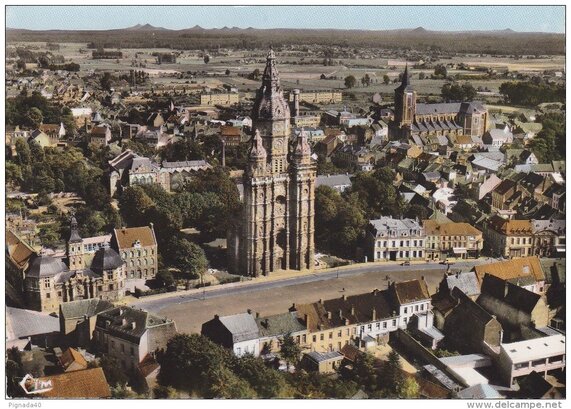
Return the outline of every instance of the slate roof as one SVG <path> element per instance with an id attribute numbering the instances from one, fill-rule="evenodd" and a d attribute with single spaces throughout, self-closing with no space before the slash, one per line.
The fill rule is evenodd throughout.
<path id="1" fill-rule="evenodd" d="M 119 249 L 132 248 L 136 240 L 139 240 L 141 247 L 153 246 L 157 244 L 156 241 L 153 229 L 148 226 L 143 226 L 141 227 L 134 227 L 128 228 L 114 229 L 114 233 Z"/>
<path id="2" fill-rule="evenodd" d="M 463 308 L 457 311 L 462 311 L 465 315 L 466 320 L 476 320 L 480 323 L 484 325 L 495 318 L 485 310 L 482 306 L 475 302 L 471 299 L 456 286 L 452 291 L 452 297 L 459 300 Z"/>
<path id="3" fill-rule="evenodd" d="M 259 337 L 270 337 L 283 335 L 302 331 L 306 329 L 305 325 L 300 322 L 294 312 L 285 313 L 264 317 L 259 317 L 255 319 L 257 325 L 259 330 Z"/>
<path id="4" fill-rule="evenodd" d="M 107 398 L 111 396 L 110 389 L 106 379 L 102 368 L 92 368 L 83 370 L 70 372 L 38 378 L 41 381 L 51 381 L 52 385 L 52 389 L 38 395 L 43 398 Z"/>
<path id="5" fill-rule="evenodd" d="M 451 274 L 446 277 L 447 286 L 450 291 L 455 287 L 460 289 L 464 293 L 469 296 L 479 295 L 480 293 L 479 283 L 475 272 L 460 272 L 455 274 Z"/>
<path id="6" fill-rule="evenodd" d="M 49 256 L 35 255 L 31 260 L 28 269 L 26 273 L 26 277 L 38 278 L 45 277 L 52 277 L 67 271 L 67 267 L 60 258 L 53 257 Z"/>
<path id="7" fill-rule="evenodd" d="M 174 322 L 166 318 L 157 316 L 145 311 L 122 306 L 102 312 L 97 317 L 96 326 L 103 329 L 108 333 L 119 338 L 125 339 L 138 344 L 140 339 L 149 328 Z M 132 327 L 134 322 L 135 328 Z M 125 324 L 122 323 L 125 319 Z"/>
<path id="8" fill-rule="evenodd" d="M 353 175 L 345 174 L 336 174 L 334 175 L 321 175 L 317 176 L 316 181 L 316 187 L 322 186 L 322 185 L 331 187 L 333 188 L 337 186 L 352 186 L 351 177 Z"/>
<path id="9" fill-rule="evenodd" d="M 14 340 L 25 337 L 42 334 L 47 334 L 57 332 L 60 330 L 59 319 L 48 314 L 35 311 L 10 307 L 6 307 L 6 336 L 7 340 Z"/>
<path id="10" fill-rule="evenodd" d="M 109 247 L 103 247 L 96 252 L 92 262 L 91 267 L 94 271 L 98 271 L 100 272 L 110 270 L 114 270 L 122 266 L 124 262 L 119 255 L 115 250 Z"/>
<path id="11" fill-rule="evenodd" d="M 502 398 L 502 395 L 497 392 L 491 385 L 487 384 L 478 384 L 467 388 L 461 391 L 457 392 L 457 397 L 464 399 L 497 399 Z"/>
<path id="12" fill-rule="evenodd" d="M 517 310 L 530 314 L 536 306 L 541 297 L 540 295 L 527 290 L 515 284 L 510 283 L 497 277 L 490 275 L 485 275 L 484 279 L 482 283 L 481 294 L 477 301 L 481 305 L 485 308 L 490 305 L 490 297 L 503 302 L 513 307 Z"/>
<path id="13" fill-rule="evenodd" d="M 220 322 L 225 326 L 232 335 L 233 341 L 234 343 L 244 341 L 255 339 L 259 337 L 259 328 L 253 316 L 247 312 L 233 315 L 219 317 Z"/>
<path id="14" fill-rule="evenodd" d="M 331 360 L 336 360 L 343 359 L 344 355 L 341 352 L 337 351 L 325 352 L 321 353 L 316 351 L 311 351 L 313 352 L 306 353 L 305 355 L 312 360 L 317 363 L 323 362 Z"/>
<path id="15" fill-rule="evenodd" d="M 61 303 L 60 306 L 60 313 L 64 319 L 70 319 L 83 317 L 85 316 L 90 317 L 94 316 L 103 311 L 109 310 L 115 306 L 112 303 L 104 300 L 96 299 L 87 299 L 85 300 L 79 300 Z"/>
<path id="16" fill-rule="evenodd" d="M 351 324 L 369 322 L 373 321 L 373 308 L 375 311 L 375 318 L 377 320 L 393 317 L 393 311 L 397 310 L 396 306 L 392 306 L 390 296 L 388 290 L 374 290 L 372 292 L 327 300 L 309 304 L 295 305 L 291 309 L 297 313 L 298 319 L 305 320 L 306 314 L 309 321 L 307 326 L 310 331 L 340 327 L 345 325 L 345 319 Z"/>

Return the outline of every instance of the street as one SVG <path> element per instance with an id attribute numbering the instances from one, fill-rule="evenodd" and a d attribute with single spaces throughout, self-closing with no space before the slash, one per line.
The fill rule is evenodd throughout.
<path id="1" fill-rule="evenodd" d="M 321 298 L 325 299 L 338 297 L 344 294 L 351 295 L 379 289 L 387 288 L 388 281 L 404 281 L 424 276 L 431 293 L 435 292 L 438 284 L 442 279 L 448 266 L 437 264 L 418 264 L 409 266 L 357 264 L 348 268 L 302 275 L 277 281 L 254 283 L 234 287 L 226 285 L 208 291 L 183 294 L 173 293 L 167 297 L 145 301 L 141 300 L 131 305 L 175 320 L 179 332 L 200 332 L 202 323 L 212 318 L 215 314 L 226 315 L 244 312 L 250 309 L 263 316 L 285 312 L 294 303 L 308 303 L 317 301 Z M 487 261 L 482 259 L 456 263 L 452 266 L 452 270 L 459 269 L 468 270 L 475 264 Z"/>

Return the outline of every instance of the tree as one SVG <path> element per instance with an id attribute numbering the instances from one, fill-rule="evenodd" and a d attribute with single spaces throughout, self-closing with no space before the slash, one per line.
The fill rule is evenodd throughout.
<path id="1" fill-rule="evenodd" d="M 171 287 L 175 285 L 175 280 L 172 274 L 168 269 L 164 268 L 163 269 L 159 269 L 155 277 L 155 279 L 160 286 L 163 287 L 167 288 Z"/>
<path id="2" fill-rule="evenodd" d="M 424 80 L 426 76 L 424 72 L 420 72 L 419 75 L 419 80 Z"/>
<path id="3" fill-rule="evenodd" d="M 153 398 L 158 399 L 169 399 L 175 397 L 176 393 L 175 389 L 169 386 L 166 386 L 158 385 L 153 388 Z"/>
<path id="4" fill-rule="evenodd" d="M 253 71 L 249 76 L 250 79 L 255 80 L 259 80 L 261 73 L 259 69 L 257 68 L 253 70 Z"/>
<path id="5" fill-rule="evenodd" d="M 383 81 L 385 85 L 388 85 L 390 82 L 390 78 L 389 76 L 385 74 L 384 76 L 383 74 Z"/>
<path id="6" fill-rule="evenodd" d="M 280 353 L 283 359 L 285 359 L 289 369 L 289 365 L 293 363 L 297 364 L 297 362 L 301 353 L 301 349 L 299 345 L 295 341 L 291 334 L 285 334 L 281 342 Z"/>
<path id="7" fill-rule="evenodd" d="M 469 83 L 467 83 L 460 85 L 456 83 L 451 84 L 447 83 L 442 86 L 441 93 L 443 98 L 448 101 L 471 101 L 476 97 L 477 93 L 476 89 Z"/>
<path id="8" fill-rule="evenodd" d="M 26 113 L 25 118 L 25 124 L 35 129 L 39 127 L 43 122 L 44 118 L 41 110 L 35 107 L 31 107 Z"/>
<path id="9" fill-rule="evenodd" d="M 230 70 L 228 69 L 226 69 L 225 74 L 226 76 L 230 76 Z"/>
<path id="10" fill-rule="evenodd" d="M 378 378 L 377 371 L 374 366 L 375 360 L 374 356 L 368 353 L 359 353 L 356 357 L 352 374 L 352 380 L 369 392 L 375 392 L 378 387 Z"/>
<path id="11" fill-rule="evenodd" d="M 196 244 L 184 238 L 180 239 L 175 237 L 170 241 L 169 250 L 171 252 L 172 260 L 172 265 L 178 269 L 189 278 L 196 278 L 205 273 L 208 263 L 203 249 Z"/>
<path id="12" fill-rule="evenodd" d="M 267 399 L 269 398 L 288 397 L 288 386 L 282 374 L 275 370 L 267 366 L 261 358 L 250 355 L 246 355 L 234 360 L 234 363 L 230 366 L 233 372 L 239 377 L 247 382 L 256 393 L 258 397 Z"/>
<path id="13" fill-rule="evenodd" d="M 442 64 L 437 64 L 434 71 L 434 75 L 437 77 L 446 78 L 447 76 L 447 70 L 446 66 Z"/>
<path id="14" fill-rule="evenodd" d="M 108 91 L 111 89 L 112 85 L 112 77 L 110 73 L 109 72 L 105 72 L 100 79 L 100 84 L 103 90 Z"/>
<path id="15" fill-rule="evenodd" d="M 413 377 L 407 377 L 404 381 L 400 387 L 398 391 L 398 397 L 401 399 L 413 399 L 419 397 L 420 389 L 419 385 Z"/>
<path id="16" fill-rule="evenodd" d="M 429 209 L 428 209 L 424 206 L 423 206 L 416 204 L 412 204 L 414 205 L 410 205 L 404 215 L 408 218 L 413 218 L 411 219 L 417 218 L 422 221 L 423 220 L 427 220 L 429 217 Z"/>
<path id="17" fill-rule="evenodd" d="M 121 369 L 121 365 L 117 359 L 108 355 L 103 355 L 99 363 L 100 366 L 103 370 L 106 379 L 109 385 L 113 387 L 118 387 L 116 386 L 124 387 L 128 381 L 128 377 L 125 372 Z"/>
<path id="18" fill-rule="evenodd" d="M 387 397 L 398 397 L 399 392 L 403 387 L 405 379 L 402 370 L 402 366 L 400 362 L 400 357 L 398 353 L 393 350 L 388 354 L 388 361 L 383 365 L 379 379 L 379 384 L 385 393 Z"/>
<path id="19" fill-rule="evenodd" d="M 371 83 L 371 79 L 369 75 L 370 74 L 365 74 L 361 81 L 363 85 L 369 87 Z"/>
<path id="20" fill-rule="evenodd" d="M 348 75 L 350 76 L 345 77 L 344 82 L 346 88 L 351 88 L 355 87 L 357 81 L 355 77 L 352 75 Z"/>
<path id="21" fill-rule="evenodd" d="M 205 64 L 208 64 L 210 61 L 210 56 L 207 54 L 205 54 L 203 59 Z"/>

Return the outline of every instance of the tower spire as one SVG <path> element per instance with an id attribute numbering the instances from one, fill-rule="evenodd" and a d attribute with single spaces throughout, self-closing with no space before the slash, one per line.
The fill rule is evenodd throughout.
<path id="1" fill-rule="evenodd" d="M 407 86 L 411 83 L 409 82 L 408 67 L 408 62 L 406 62 L 405 69 L 403 74 L 402 83 L 403 86 Z"/>
<path id="2" fill-rule="evenodd" d="M 78 230 L 78 224 L 74 214 L 72 214 L 72 216 L 70 220 L 70 237 L 68 241 L 73 243 L 74 242 L 81 242 L 82 240 Z"/>

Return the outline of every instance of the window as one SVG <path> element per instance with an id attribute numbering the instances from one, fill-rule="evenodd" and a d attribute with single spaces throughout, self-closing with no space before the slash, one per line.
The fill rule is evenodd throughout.
<path id="1" fill-rule="evenodd" d="M 406 307 L 404 307 L 404 313 L 406 314 L 408 312 L 408 308 Z"/>
<path id="2" fill-rule="evenodd" d="M 318 340 L 317 339 L 316 335 L 313 335 L 313 341 L 314 343 Z"/>
<path id="3" fill-rule="evenodd" d="M 324 334 L 322 334 L 324 333 L 320 334 L 320 340 L 323 341 L 324 339 Z"/>
<path id="4" fill-rule="evenodd" d="M 342 337 L 342 332 L 340 329 L 338 332 L 338 337 Z"/>
<path id="5" fill-rule="evenodd" d="M 407 320 L 406 316 L 403 320 L 403 321 L 406 325 L 407 322 Z"/>
<path id="6" fill-rule="evenodd" d="M 49 299 L 51 298 L 51 294 L 50 293 L 46 293 L 46 298 Z"/>
<path id="7" fill-rule="evenodd" d="M 421 304 L 420 308 L 422 312 L 423 310 L 424 312 L 424 304 Z"/>
<path id="8" fill-rule="evenodd" d="M 302 341 L 305 345 L 306 341 L 306 335 L 304 334 L 302 338 Z"/>
<path id="9" fill-rule="evenodd" d="M 346 330 L 346 335 L 349 336 L 350 334 L 350 330 L 348 327 Z"/>
<path id="10" fill-rule="evenodd" d="M 387 327 L 387 322 L 383 322 L 383 329 L 386 329 Z"/>
<path id="11" fill-rule="evenodd" d="M 376 329 L 380 329 L 380 324 L 378 321 L 376 324 Z"/>
<path id="12" fill-rule="evenodd" d="M 372 324 L 368 324 L 367 326 L 367 330 L 370 330 L 368 331 L 372 330 Z"/>
<path id="13" fill-rule="evenodd" d="M 396 319 L 393 319 L 392 321 L 392 325 L 393 327 L 396 326 L 397 322 Z"/>
<path id="14" fill-rule="evenodd" d="M 332 339 L 333 337 L 333 332 L 329 332 L 329 339 Z"/>
<path id="15" fill-rule="evenodd" d="M 241 349 L 239 346 L 236 350 L 236 353 L 238 356 L 241 355 Z"/>
<path id="16" fill-rule="evenodd" d="M 50 282 L 50 278 L 44 278 L 44 287 L 46 288 L 50 288 L 51 284 Z"/>
<path id="17" fill-rule="evenodd" d="M 417 304 L 415 307 L 415 311 L 419 311 L 419 307 Z"/>

